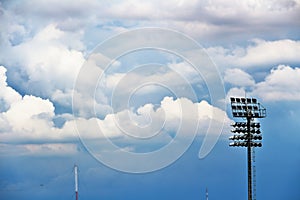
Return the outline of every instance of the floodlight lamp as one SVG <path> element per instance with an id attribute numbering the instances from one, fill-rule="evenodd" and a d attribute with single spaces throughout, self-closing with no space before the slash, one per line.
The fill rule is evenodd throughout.
<path id="1" fill-rule="evenodd" d="M 252 123 L 249 125 L 253 128 L 260 128 L 260 123 Z"/>
<path id="2" fill-rule="evenodd" d="M 247 146 L 247 142 L 242 142 L 238 144 L 240 145 L 239 146 L 247 147 L 245 146 Z"/>
<path id="3" fill-rule="evenodd" d="M 252 147 L 262 147 L 262 143 L 253 142 L 249 145 Z"/>
<path id="4" fill-rule="evenodd" d="M 257 99 L 253 98 L 252 99 L 252 103 L 255 104 L 257 103 Z"/>
<path id="5" fill-rule="evenodd" d="M 242 127 L 246 127 L 247 126 L 246 122 L 236 122 L 230 125 L 234 127 L 234 128 L 238 127 L 238 128 Z"/>
<path id="6" fill-rule="evenodd" d="M 235 146 L 236 144 L 237 143 L 233 142 L 228 145 L 230 146 Z"/>
<path id="7" fill-rule="evenodd" d="M 262 147 L 262 143 L 258 143 L 258 147 Z"/>
<path id="8" fill-rule="evenodd" d="M 253 136 L 252 139 L 257 140 L 262 140 L 262 136 L 260 135 L 256 136 Z"/>

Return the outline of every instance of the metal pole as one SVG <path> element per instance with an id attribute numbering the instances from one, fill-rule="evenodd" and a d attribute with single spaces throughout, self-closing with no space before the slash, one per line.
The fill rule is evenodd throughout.
<path id="1" fill-rule="evenodd" d="M 247 151 L 248 167 L 248 200 L 252 200 L 252 169 L 251 152 L 251 134 L 250 130 L 251 116 L 248 116 L 247 119 Z"/>
<path id="2" fill-rule="evenodd" d="M 76 164 L 74 167 L 75 182 L 75 190 L 76 200 L 78 200 L 78 168 Z"/>

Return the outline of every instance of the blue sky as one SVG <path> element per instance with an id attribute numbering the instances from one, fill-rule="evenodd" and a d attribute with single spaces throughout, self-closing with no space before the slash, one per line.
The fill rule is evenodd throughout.
<path id="1" fill-rule="evenodd" d="M 255 96 L 267 109 L 267 118 L 260 120 L 263 137 L 263 148 L 256 148 L 256 199 L 282 199 L 297 200 L 300 195 L 300 137 L 299 133 L 300 101 L 300 21 L 300 0 L 248 0 L 240 2 L 219 0 L 201 1 L 194 0 L 146 1 L 131 0 L 121 1 L 79 1 L 14 0 L 0 2 L 0 178 L 0 198 L 13 200 L 22 199 L 75 199 L 73 169 L 75 162 L 79 167 L 79 199 L 205 199 L 205 188 L 209 188 L 209 199 L 222 199 L 238 200 L 247 198 L 246 149 L 229 147 L 230 125 L 233 121 L 228 100 L 230 96 Z"/>

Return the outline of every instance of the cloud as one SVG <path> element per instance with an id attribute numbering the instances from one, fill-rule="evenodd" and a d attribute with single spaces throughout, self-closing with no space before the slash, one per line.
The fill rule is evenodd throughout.
<path id="1" fill-rule="evenodd" d="M 259 97 L 265 101 L 300 101 L 300 90 L 298 84 L 300 81 L 300 68 L 296 67 L 295 68 L 285 65 L 278 65 L 278 66 L 270 70 L 270 73 L 266 75 L 262 81 L 254 83 L 253 79 L 248 73 L 247 77 L 254 84 L 248 85 L 251 87 L 245 88 L 239 82 L 235 83 L 237 81 L 229 81 L 235 86 L 229 90 L 227 94 L 227 98 L 230 96 L 245 96 L 247 91 L 247 95 Z M 241 74 L 246 73 L 239 69 Z"/>
<path id="2" fill-rule="evenodd" d="M 230 83 L 234 85 L 243 87 L 246 86 L 252 86 L 256 83 L 255 82 L 250 74 L 247 73 L 240 69 L 236 68 L 232 69 L 229 69 L 225 71 L 224 81 Z"/>
<path id="3" fill-rule="evenodd" d="M 22 96 L 7 84 L 6 80 L 7 78 L 5 73 L 6 69 L 2 66 L 0 69 L 1 80 L 2 97 L 2 101 L 7 105 L 7 109 L 0 112 L 0 125 L 1 129 L 0 133 L 1 147 L 1 151 L 6 152 L 14 145 L 18 145 L 17 150 L 24 151 L 25 154 L 36 154 L 40 151 L 41 154 L 55 154 L 61 150 L 66 149 L 66 153 L 71 153 L 75 149 L 74 145 L 78 140 L 78 136 L 76 133 L 76 124 L 80 135 L 81 139 L 97 141 L 101 142 L 104 138 L 108 138 L 121 140 L 123 144 L 130 142 L 134 145 L 140 144 L 132 142 L 130 137 L 143 138 L 151 138 L 160 135 L 157 139 L 151 142 L 158 143 L 162 143 L 172 140 L 180 126 L 186 126 L 187 131 L 183 134 L 192 134 L 197 128 L 191 125 L 199 123 L 198 134 L 205 134 L 212 120 L 217 122 L 218 126 L 223 124 L 224 120 L 229 120 L 225 112 L 212 106 L 205 101 L 193 103 L 191 100 L 183 97 L 175 99 L 171 97 L 165 97 L 158 105 L 149 103 L 141 106 L 135 110 L 126 109 L 107 115 L 102 119 L 94 117 L 93 118 L 71 117 L 65 114 L 61 115 L 55 115 L 55 109 L 54 104 L 50 100 L 31 95 L 26 95 Z M 57 117 L 61 118 L 63 124 L 57 127 L 54 122 Z M 220 134 L 213 129 L 209 134 Z M 194 112 L 199 115 L 191 115 Z M 185 125 L 181 124 L 185 121 Z M 12 96 L 17 98 L 10 98 Z M 129 149 L 136 149 L 131 147 Z"/>
<path id="4" fill-rule="evenodd" d="M 227 102 L 230 102 L 230 97 L 245 97 L 245 95 L 250 95 L 248 94 L 247 94 L 244 88 L 240 88 L 234 87 L 232 89 L 231 87 L 227 93 L 227 98 L 226 96 Z"/>
<path id="5" fill-rule="evenodd" d="M 13 127 L 13 131 L 20 132 L 24 131 L 25 132 L 29 131 L 35 132 L 42 131 L 47 127 L 52 125 L 47 123 L 47 119 L 51 119 L 54 115 L 54 107 L 52 103 L 48 100 L 44 100 L 38 97 L 30 96 L 25 95 L 20 101 L 15 102 L 11 104 L 10 109 L 3 114 L 8 121 L 10 126 Z"/>
<path id="6" fill-rule="evenodd" d="M 181 31 L 193 37 L 198 38 L 204 43 L 220 43 L 231 44 L 233 40 L 242 42 L 254 37 L 267 39 L 265 33 L 268 32 L 268 37 L 276 38 L 279 35 L 285 38 L 287 34 L 296 36 L 298 32 L 296 27 L 300 25 L 295 18 L 299 18 L 299 9 L 300 11 L 299 1 L 287 1 L 275 0 L 265 1 L 261 0 L 257 1 L 225 1 L 221 0 L 205 1 L 180 1 L 175 2 L 173 1 L 153 1 L 149 2 L 137 1 L 126 1 L 108 4 L 106 11 L 104 15 L 109 16 L 114 20 L 123 21 L 130 20 L 136 22 L 135 27 L 153 26 L 167 27 Z M 133 12 L 127 13 L 128 8 Z"/>
<path id="7" fill-rule="evenodd" d="M 299 86 L 300 80 L 300 68 L 293 68 L 289 66 L 283 65 L 279 65 L 278 67 L 271 70 L 270 74 L 266 77 L 264 81 L 257 83 L 253 91 L 253 94 L 258 96 L 262 98 L 267 101 L 299 101 L 300 99 L 300 90 Z"/>
<path id="8" fill-rule="evenodd" d="M 207 50 L 212 59 L 220 66 L 233 67 L 250 68 L 264 67 L 268 67 L 276 65 L 285 63 L 290 64 L 300 63 L 300 59 L 296 52 L 300 52 L 300 41 L 287 39 L 283 40 L 267 41 L 263 40 L 255 39 L 253 44 L 249 44 L 245 47 L 239 46 L 229 49 L 222 47 L 213 47 L 207 48 Z"/>
<path id="9" fill-rule="evenodd" d="M 10 143 L 19 144 L 17 143 L 28 144 L 55 143 L 65 141 L 76 141 L 76 135 L 74 129 L 61 129 L 55 126 L 53 121 L 55 116 L 53 103 L 48 100 L 43 99 L 39 97 L 26 95 L 18 101 L 12 103 L 7 111 L 0 113 L 0 125 L 1 129 L 0 136 L 2 143 Z"/>
<path id="10" fill-rule="evenodd" d="M 199 59 L 201 63 L 201 69 L 198 71 L 189 63 L 182 61 L 174 61 L 169 58 L 175 55 L 159 51 L 151 50 L 158 61 L 146 64 L 139 60 L 152 54 L 145 50 L 140 52 L 137 57 L 128 55 L 128 60 L 124 59 L 113 63 L 119 63 L 107 66 L 111 60 L 99 53 L 93 53 L 84 64 L 78 76 L 74 91 L 73 106 L 76 115 L 87 117 L 92 117 L 96 111 L 98 117 L 102 118 L 112 110 L 117 111 L 127 109 L 128 106 L 136 108 L 149 102 L 156 103 L 160 103 L 164 96 L 189 97 L 193 94 L 193 84 L 202 89 L 205 88 L 203 79 L 206 78 L 206 81 L 216 78 L 214 69 L 202 67 L 202 64 L 206 61 L 205 57 L 202 63 L 199 55 L 192 55 Z M 207 95 L 207 91 L 198 92 L 198 96 Z M 64 95 L 56 91 L 55 95 L 58 99 Z M 114 47 L 110 47 L 108 51 L 114 51 L 115 48 L 121 48 L 118 46 Z M 136 62 L 142 62 L 141 64 Z"/>
<path id="11" fill-rule="evenodd" d="M 33 14 L 38 15 L 41 17 L 49 17 L 62 19 L 68 17 L 85 17 L 90 12 L 94 13 L 98 9 L 104 12 L 99 12 L 97 16 L 114 18 L 137 19 L 165 18 L 169 19 L 188 20 L 202 20 L 198 17 L 201 16 L 206 17 L 207 20 L 213 20 L 211 16 L 216 16 L 216 18 L 228 18 L 233 20 L 233 17 L 244 12 L 244 18 L 250 18 L 254 15 L 262 15 L 266 13 L 273 13 L 279 15 L 283 13 L 293 14 L 298 8 L 299 1 L 287 0 L 289 1 L 273 0 L 265 1 L 261 0 L 257 1 L 229 2 L 221 0 L 214 0 L 207 2 L 200 2 L 196 0 L 186 1 L 182 0 L 172 1 L 171 0 L 162 2 L 157 0 L 146 2 L 138 0 L 119 1 L 103 2 L 91 1 L 93 0 L 83 1 L 80 0 L 75 2 L 67 1 L 61 2 L 56 0 L 51 2 L 34 0 L 33 3 L 37 6 L 33 7 L 29 2 L 20 2 L 15 4 L 13 8 L 19 13 L 23 15 Z M 52 7 L 57 6 L 56 13 L 54 8 Z M 128 13 L 129 9 L 133 12 Z M 197 10 L 202 11 L 197 13 Z"/>
<path id="12" fill-rule="evenodd" d="M 75 79 L 84 60 L 82 52 L 74 49 L 74 45 L 76 46 L 76 40 L 72 41 L 72 35 L 66 33 L 58 29 L 54 24 L 50 24 L 39 32 L 31 39 L 17 45 L 7 47 L 1 57 L 3 63 L 5 63 L 8 69 L 10 77 L 14 82 L 19 82 L 18 89 L 27 93 L 44 97 L 45 98 L 49 98 L 55 100 L 59 98 L 57 94 L 66 92 L 65 96 L 64 94 L 59 96 L 60 101 L 63 97 L 69 99 L 63 101 L 70 101 L 71 97 L 67 92 L 72 89 Z M 54 98 L 51 96 L 56 92 Z"/>
<path id="13" fill-rule="evenodd" d="M 84 55 L 89 51 L 85 39 L 89 36 L 88 32 L 92 29 L 108 30 L 108 35 L 119 31 L 141 26 L 154 26 L 171 27 L 185 32 L 194 36 L 207 37 L 211 40 L 221 38 L 234 37 L 241 34 L 249 38 L 248 32 L 263 32 L 267 30 L 277 34 L 276 30 L 286 33 L 294 30 L 288 26 L 300 24 L 294 19 L 299 9 L 299 1 L 250 1 L 230 3 L 224 1 L 214 0 L 209 2 L 189 1 L 169 1 L 161 2 L 125 1 L 121 2 L 115 1 L 109 3 L 90 1 L 85 2 L 77 1 L 73 3 L 57 1 L 48 2 L 44 1 L 22 2 L 16 2 L 12 4 L 5 2 L 1 4 L 2 29 L 1 36 L 2 47 L 1 62 L 7 66 L 9 79 L 12 86 L 7 85 L 4 67 L 0 69 L 1 83 L 1 91 L 0 98 L 4 108 L 1 108 L 0 123 L 2 132 L 0 137 L 7 142 L 25 142 L 23 143 L 74 141 L 76 137 L 74 133 L 74 123 L 79 123 L 87 133 L 86 138 L 99 138 L 92 124 L 100 125 L 108 137 L 116 138 L 123 135 L 114 119 L 119 118 L 124 128 L 137 134 L 141 134 L 138 128 L 145 127 L 144 136 L 149 136 L 163 125 L 166 132 L 172 132 L 178 127 L 180 116 L 178 105 L 183 105 L 192 110 L 200 110 L 198 118 L 205 129 L 209 120 L 223 121 L 228 119 L 222 110 L 218 110 L 205 101 L 193 102 L 184 95 L 178 95 L 175 100 L 165 94 L 156 99 L 154 103 L 144 102 L 135 104 L 135 108 L 120 107 L 113 112 L 110 103 L 112 89 L 119 84 L 120 94 L 126 93 L 131 88 L 136 88 L 142 81 L 158 82 L 180 88 L 185 82 L 178 79 L 178 73 L 193 84 L 199 80 L 185 62 L 167 64 L 173 71 L 158 72 L 150 74 L 131 73 L 125 74 L 117 71 L 113 74 L 105 74 L 102 86 L 93 97 L 72 90 L 74 82 L 81 66 L 85 62 Z M 272 82 L 274 74 L 279 73 L 279 68 L 274 70 L 264 81 L 256 84 L 253 78 L 248 73 L 236 68 L 242 66 L 249 67 L 261 65 L 268 66 L 280 63 L 298 63 L 299 59 L 295 52 L 299 52 L 299 41 L 286 39 L 282 40 L 256 40 L 246 47 L 238 46 L 232 48 L 219 46 L 206 49 L 218 63 L 235 67 L 225 72 L 225 81 L 239 87 L 249 87 L 260 96 L 266 90 L 283 92 L 279 86 L 283 81 L 277 85 Z M 76 117 L 73 119 L 62 117 L 63 123 L 58 127 L 54 121 L 59 117 L 55 113 L 59 107 L 55 104 L 71 109 L 71 95 L 78 97 L 78 107 L 74 107 Z M 94 65 L 88 75 L 84 77 L 87 88 L 93 88 L 94 80 L 98 80 L 99 76 L 103 71 L 97 65 L 97 59 L 107 63 L 109 59 L 99 53 L 90 65 Z M 157 95 L 157 87 L 143 87 L 144 91 L 136 92 L 141 98 L 146 99 L 143 95 L 151 93 Z M 119 104 L 123 105 L 123 96 L 118 96 Z M 89 41 L 102 40 L 94 35 Z M 296 93 L 288 98 L 297 99 Z M 219 114 L 211 116 L 211 110 Z M 116 69 L 124 63 L 118 63 Z M 96 111 L 97 117 L 92 113 Z M 186 91 L 185 87 L 180 91 Z"/>
<path id="14" fill-rule="evenodd" d="M 243 66 L 247 66 L 272 65 L 282 63 L 299 63 L 300 61 L 298 54 L 296 52 L 300 52 L 300 41 L 295 41 L 287 39 L 285 40 L 269 41 L 259 40 L 255 40 L 255 45 L 251 46 L 249 46 L 246 50 L 246 54 L 240 58 L 237 62 L 238 65 Z"/>
<path id="15" fill-rule="evenodd" d="M 57 143 L 37 144 L 1 144 L 0 142 L 0 151 L 2 156 L 22 156 L 26 155 L 35 156 L 60 156 L 71 155 L 75 154 L 78 150 L 77 149 L 77 144 L 67 143 Z"/>
<path id="16" fill-rule="evenodd" d="M 19 146 L 28 150 L 28 151 L 40 149 L 48 153 L 52 150 L 56 153 L 56 147 L 61 150 L 60 142 L 73 142 L 77 141 L 77 137 L 75 133 L 75 123 L 77 125 L 81 138 L 91 140 L 107 138 L 125 138 L 128 133 L 133 136 L 140 138 L 146 137 L 147 138 L 159 132 L 169 135 L 169 139 L 172 139 L 172 133 L 179 128 L 183 117 L 189 123 L 194 124 L 199 120 L 200 125 L 199 134 L 204 134 L 209 125 L 210 120 L 215 120 L 222 124 L 224 120 L 229 120 L 225 112 L 210 105 L 205 101 L 198 103 L 194 103 L 187 99 L 183 98 L 174 100 L 170 97 L 165 97 L 158 108 L 154 109 L 154 105 L 148 104 L 141 107 L 135 112 L 128 110 L 124 110 L 114 114 L 109 114 L 102 120 L 95 118 L 86 119 L 82 118 L 69 118 L 60 129 L 52 122 L 55 116 L 54 111 L 54 107 L 51 101 L 42 99 L 38 97 L 25 95 L 24 97 L 12 103 L 7 111 L 1 113 L 0 117 L 2 130 L 0 137 L 2 142 L 9 144 L 15 143 L 16 144 L 21 143 L 25 145 Z M 186 113 L 192 110 L 198 110 L 198 117 L 192 118 L 187 115 L 182 116 L 182 112 Z M 40 148 L 37 144 L 43 144 Z M 103 134 L 98 134 L 100 130 Z M 214 135 L 219 133 L 210 133 Z M 190 134 L 188 130 L 186 134 Z"/>
<path id="17" fill-rule="evenodd" d="M 118 33 L 132 28 L 150 26 L 167 27 L 181 31 L 196 38 L 200 38 L 204 43 L 217 41 L 229 44 L 232 41 L 244 41 L 254 37 L 261 38 L 268 32 L 268 36 L 273 38 L 278 36 L 285 37 L 287 35 L 297 35 L 299 23 L 298 20 L 293 20 L 299 17 L 300 10 L 299 1 L 287 0 L 288 1 L 275 0 L 263 1 L 265 0 L 253 1 L 249 0 L 241 2 L 239 1 L 229 2 L 221 0 L 203 1 L 195 1 L 197 0 L 185 1 L 181 0 L 175 1 L 160 1 L 156 0 L 147 2 L 139 0 L 115 1 L 106 2 L 89 0 L 84 2 L 80 0 L 75 2 L 71 1 L 38 1 L 34 0 L 29 2 L 20 1 L 12 3 L 3 3 L 3 11 L 11 16 L 7 20 L 16 22 L 13 26 L 18 28 L 20 33 L 27 31 L 28 23 L 30 23 L 32 29 L 36 31 L 52 23 L 57 24 L 58 28 L 64 31 L 80 32 L 81 31 L 87 32 L 92 27 L 100 27 L 104 30 L 97 35 L 93 35 L 93 39 L 89 38 L 91 35 L 84 37 L 91 42 L 94 38 L 99 39 L 99 35 L 103 36 L 103 32 Z M 227 38 L 226 42 L 222 38 Z"/>
<path id="18" fill-rule="evenodd" d="M 151 104 L 147 104 L 142 106 L 135 112 L 131 110 L 123 110 L 113 114 L 109 114 L 102 120 L 92 118 L 88 120 L 80 119 L 76 121 L 78 130 L 82 137 L 83 138 L 93 136 L 94 138 L 111 137 L 122 137 L 129 135 L 138 138 L 150 138 L 158 134 L 172 134 L 180 128 L 182 121 L 192 124 L 196 124 L 199 122 L 199 127 L 198 134 L 205 134 L 210 123 L 210 120 L 215 120 L 217 123 L 222 124 L 226 121 L 230 121 L 225 112 L 218 108 L 213 107 L 205 101 L 202 101 L 198 103 L 194 103 L 188 99 L 184 98 L 173 99 L 172 97 L 165 97 L 161 102 L 159 106 Z M 194 118 L 183 113 L 196 112 L 198 115 Z M 194 131 L 192 125 L 190 130 L 184 134 L 192 134 Z M 212 132 L 209 134 L 218 134 L 220 133 Z"/>
<path id="19" fill-rule="evenodd" d="M 6 70 L 2 65 L 0 68 L 1 84 L 0 82 L 1 95 L 0 97 L 1 107 L 7 107 L 0 112 L 0 134 L 1 142 L 8 143 L 36 143 L 56 141 L 62 141 L 63 139 L 70 138 L 74 139 L 75 137 L 74 130 L 62 131 L 65 133 L 61 134 L 62 130 L 56 127 L 53 121 L 56 116 L 54 112 L 55 108 L 52 102 L 48 99 L 44 99 L 31 95 L 24 95 L 23 97 L 16 91 L 7 84 L 6 80 L 7 78 L 5 74 Z M 69 121 L 68 116 L 63 116 Z"/>
<path id="20" fill-rule="evenodd" d="M 21 95 L 7 84 L 6 69 L 4 66 L 0 66 L 0 92 L 1 90 L 0 96 L 1 108 L 0 110 L 3 111 L 7 110 L 11 104 L 21 99 L 22 98 Z"/>

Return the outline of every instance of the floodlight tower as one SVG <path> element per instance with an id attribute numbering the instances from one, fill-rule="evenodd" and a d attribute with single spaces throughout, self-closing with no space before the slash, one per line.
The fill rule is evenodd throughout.
<path id="1" fill-rule="evenodd" d="M 248 200 L 252 200 L 252 175 L 251 148 L 258 147 L 263 147 L 261 142 L 262 138 L 260 128 L 260 123 L 253 122 L 255 118 L 266 118 L 266 110 L 261 104 L 257 102 L 257 99 L 253 98 L 240 98 L 230 97 L 233 117 L 236 117 L 246 119 L 246 122 L 236 122 L 232 125 L 234 129 L 230 132 L 236 133 L 228 139 L 235 141 L 231 143 L 230 142 L 229 146 L 238 147 L 247 147 L 248 174 Z M 236 140 L 241 140 L 241 142 L 236 142 Z"/>

